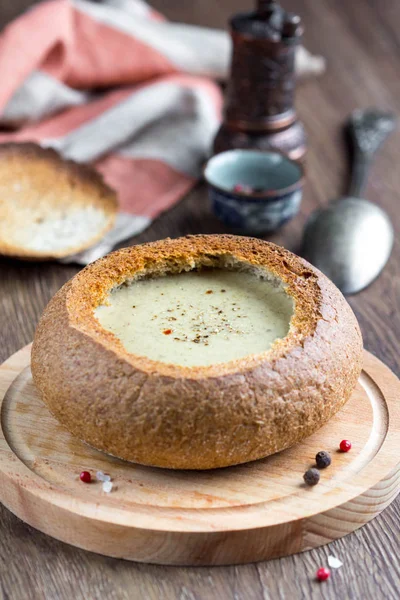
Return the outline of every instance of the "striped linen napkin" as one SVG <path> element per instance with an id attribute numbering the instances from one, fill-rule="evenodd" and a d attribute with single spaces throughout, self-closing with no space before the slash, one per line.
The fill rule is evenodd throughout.
<path id="1" fill-rule="evenodd" d="M 142 231 L 158 214 L 171 206 L 195 184 L 219 123 L 222 103 L 219 87 L 211 80 L 226 78 L 230 53 L 230 41 L 226 32 L 169 22 L 142 0 L 104 0 L 100 3 L 86 0 L 53 0 L 37 5 L 8 26 L 0 36 L 0 124 L 3 128 L 0 141 L 35 141 L 58 150 L 63 156 L 81 162 L 91 162 L 118 193 L 120 209 L 115 228 L 97 246 L 63 261 L 86 264 L 108 253 L 114 245 Z M 311 56 L 302 48 L 298 57 L 298 70 L 318 72 L 324 69 L 320 58 Z M 4 134 L 4 127 L 13 129 Z"/>

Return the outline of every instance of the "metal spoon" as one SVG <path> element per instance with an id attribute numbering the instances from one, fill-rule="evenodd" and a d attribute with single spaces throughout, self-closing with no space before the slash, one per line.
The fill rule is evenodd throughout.
<path id="1" fill-rule="evenodd" d="M 376 110 L 355 110 L 349 119 L 348 128 L 354 148 L 354 153 L 351 183 L 348 196 L 343 197 L 330 204 L 328 208 L 315 211 L 306 224 L 303 241 L 303 256 L 324 273 L 346 294 L 353 294 L 367 287 L 380 273 L 390 256 L 394 238 L 393 228 L 388 216 L 381 208 L 361 197 L 366 183 L 368 171 L 375 153 L 395 127 L 395 119 L 394 115 Z"/>

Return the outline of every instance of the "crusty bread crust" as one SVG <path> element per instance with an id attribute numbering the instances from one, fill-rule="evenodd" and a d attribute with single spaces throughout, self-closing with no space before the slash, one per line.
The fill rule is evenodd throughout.
<path id="1" fill-rule="evenodd" d="M 115 252 L 87 267 L 66 284 L 48 304 L 37 329 L 32 351 L 32 371 L 35 384 L 52 413 L 76 436 L 98 449 L 127 460 L 147 465 L 180 469 L 207 469 L 232 465 L 261 458 L 297 443 L 327 422 L 349 398 L 360 374 L 362 359 L 362 338 L 355 316 L 338 289 L 322 274 L 305 261 L 282 248 L 261 240 L 225 235 L 199 235 L 135 246 Z M 158 362 L 127 353 L 120 341 L 111 333 L 102 328 L 92 312 L 102 302 L 111 288 L 131 278 L 145 274 L 159 275 L 191 269 L 197 266 L 213 266 L 230 257 L 266 269 L 281 279 L 296 303 L 289 333 L 264 353 L 206 367 L 183 367 Z"/>
<path id="2" fill-rule="evenodd" d="M 0 254 L 18 258 L 47 260 L 64 257 L 85 250 L 100 240 L 114 225 L 118 205 L 116 194 L 104 181 L 100 173 L 90 166 L 63 159 L 55 150 L 42 147 L 33 142 L 19 143 L 10 143 L 0 144 L 0 174 L 2 186 L 10 193 L 4 193 L 0 199 L 0 214 L 3 225 L 7 225 L 7 229 L 24 225 L 29 232 L 29 217 L 35 222 L 38 199 L 39 196 L 42 216 L 51 217 L 53 212 L 58 209 L 62 198 L 66 199 L 64 209 L 66 213 L 77 208 L 93 207 L 104 213 L 104 218 L 96 233 L 89 232 L 86 241 L 77 245 L 72 243 L 63 249 L 36 250 L 22 244 L 16 245 L 0 237 Z M 23 198 L 24 204 L 30 211 L 19 215 L 16 222 L 15 215 L 16 207 L 13 200 L 14 188 L 18 186 L 21 173 L 30 185 Z"/>

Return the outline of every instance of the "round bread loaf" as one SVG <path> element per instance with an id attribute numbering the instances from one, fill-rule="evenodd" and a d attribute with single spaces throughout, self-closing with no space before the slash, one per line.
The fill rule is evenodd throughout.
<path id="1" fill-rule="evenodd" d="M 206 235 L 164 240 L 119 250 L 85 268 L 60 290 L 46 308 L 37 329 L 32 350 L 32 373 L 37 389 L 50 410 L 71 433 L 98 449 L 120 458 L 146 465 L 178 469 L 208 469 L 232 465 L 261 458 L 293 445 L 311 434 L 329 420 L 349 398 L 360 374 L 362 359 L 362 339 L 357 321 L 350 307 L 336 287 L 322 274 L 305 261 L 281 247 L 260 240 L 226 235 Z M 197 366 L 182 366 L 128 352 L 120 338 L 101 325 L 94 311 L 108 300 L 110 292 L 130 283 L 196 270 L 201 271 L 207 269 L 224 269 L 258 273 L 278 283 L 294 303 L 288 334 L 273 342 L 267 350 L 229 361 Z"/>

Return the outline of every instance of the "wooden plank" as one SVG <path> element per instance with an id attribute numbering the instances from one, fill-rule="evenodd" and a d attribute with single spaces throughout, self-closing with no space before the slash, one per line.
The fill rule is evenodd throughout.
<path id="1" fill-rule="evenodd" d="M 109 556 L 149 563 L 194 566 L 248 563 L 292 554 L 316 547 L 347 535 L 379 514 L 396 497 L 400 487 L 400 459 L 398 455 L 398 440 L 400 436 L 400 407 L 397 401 L 400 390 L 400 382 L 378 359 L 365 352 L 364 369 L 351 399 L 324 427 L 295 446 L 265 459 L 229 468 L 200 472 L 159 469 L 130 464 L 95 450 L 75 438 L 57 422 L 37 394 L 30 371 L 30 345 L 15 354 L 0 367 L 0 499 L 10 510 L 37 529 L 70 544 Z M 312 488 L 304 484 L 302 474 L 314 464 L 315 453 L 322 448 L 330 452 L 333 461 L 330 467 L 322 471 L 320 483 Z M 114 487 L 111 493 L 105 493 L 95 475 L 98 470 L 111 475 Z M 353 446 L 350 453 L 339 452 L 338 446 L 344 426 Z M 92 483 L 84 484 L 78 478 L 83 469 L 91 471 Z"/>

